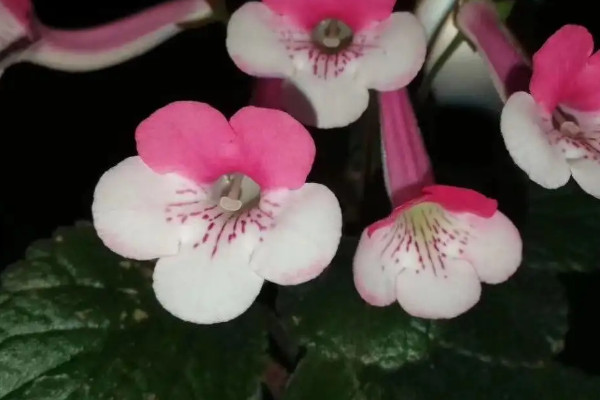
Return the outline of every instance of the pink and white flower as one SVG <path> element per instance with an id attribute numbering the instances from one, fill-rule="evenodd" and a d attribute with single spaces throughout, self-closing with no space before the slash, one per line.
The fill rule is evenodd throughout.
<path id="1" fill-rule="evenodd" d="M 263 0 L 263 2 L 248 2 L 234 13 L 228 25 L 227 48 L 233 60 L 240 69 L 251 75 L 263 78 L 280 78 L 285 80 L 282 95 L 283 109 L 289 112 L 304 123 L 322 128 L 331 128 L 345 126 L 357 120 L 366 109 L 369 99 L 368 89 L 387 91 L 399 89 L 405 86 L 416 76 L 424 61 L 426 50 L 426 40 L 423 27 L 412 14 L 403 12 L 392 13 L 395 0 Z"/>
<path id="2" fill-rule="evenodd" d="M 104 174 L 96 188 L 93 209 L 94 224 L 100 237 L 109 248 L 126 257 L 142 260 L 159 259 L 154 271 L 154 289 L 160 303 L 172 314 L 186 321 L 207 324 L 231 320 L 244 312 L 255 300 L 265 280 L 282 285 L 295 285 L 314 279 L 328 266 L 336 252 L 341 235 L 341 211 L 337 199 L 325 186 L 305 182 L 315 157 L 314 142 L 304 127 L 284 112 L 251 107 L 243 108 L 228 121 L 216 110 L 205 104 L 193 102 L 176 102 L 157 111 L 138 127 L 136 137 L 139 156 L 128 158 Z"/>
<path id="3" fill-rule="evenodd" d="M 492 284 L 504 282 L 517 270 L 522 258 L 522 242 L 518 231 L 509 219 L 497 210 L 497 202 L 469 189 L 444 186 L 428 186 L 423 191 L 423 195 L 395 209 L 389 217 L 370 226 L 362 235 L 354 261 L 354 279 L 357 289 L 364 300 L 375 306 L 387 306 L 396 301 L 411 315 L 431 319 L 453 318 L 472 308 L 480 300 L 481 282 Z"/>
<path id="4" fill-rule="evenodd" d="M 117 64 L 138 56 L 150 50 L 184 30 L 183 24 L 195 21 L 206 20 L 215 13 L 209 0 L 175 0 L 159 4 L 135 14 L 101 26 L 86 29 L 62 30 L 46 26 L 36 17 L 30 0 L 0 0 L 0 73 L 10 65 L 20 62 L 29 62 L 56 69 L 75 72 L 96 70 Z"/>
<path id="5" fill-rule="evenodd" d="M 515 93 L 508 99 L 502 114 L 501 129 L 507 147 L 515 163 L 528 174 L 533 181 L 546 188 L 553 189 L 565 185 L 571 177 L 588 193 L 600 199 L 600 52 L 593 54 L 594 46 L 592 35 L 583 27 L 568 24 L 555 33 L 533 57 L 533 73 L 528 92 L 523 91 Z"/>

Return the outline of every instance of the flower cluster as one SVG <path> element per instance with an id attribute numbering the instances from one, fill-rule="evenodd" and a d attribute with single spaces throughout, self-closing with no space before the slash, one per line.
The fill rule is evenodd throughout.
<path id="1" fill-rule="evenodd" d="M 497 202 L 468 189 L 434 185 L 430 165 L 405 87 L 416 75 L 424 61 L 426 41 L 423 27 L 411 13 L 392 13 L 394 0 L 311 1 L 289 0 L 269 0 L 246 3 L 230 18 L 226 45 L 235 64 L 248 74 L 271 79 L 265 89 L 274 108 L 246 107 L 229 120 L 205 103 L 175 102 L 157 111 L 138 126 L 136 137 L 139 156 L 128 158 L 104 174 L 96 188 L 93 206 L 94 225 L 102 241 L 115 252 L 130 258 L 142 260 L 158 259 L 154 272 L 154 289 L 159 302 L 172 314 L 187 321 L 208 324 L 232 320 L 251 306 L 266 280 L 281 285 L 298 285 L 317 277 L 335 256 L 342 232 L 342 213 L 335 195 L 324 186 L 305 182 L 317 151 L 308 131 L 297 120 L 323 128 L 345 126 L 358 119 L 368 106 L 368 89 L 380 90 L 385 177 L 395 209 L 389 217 L 368 227 L 363 234 L 354 259 L 354 280 L 360 296 L 371 305 L 384 306 L 396 301 L 410 314 L 426 318 L 452 318 L 469 310 L 480 298 L 481 282 L 496 284 L 507 280 L 521 264 L 521 239 L 515 226 L 497 208 Z"/>

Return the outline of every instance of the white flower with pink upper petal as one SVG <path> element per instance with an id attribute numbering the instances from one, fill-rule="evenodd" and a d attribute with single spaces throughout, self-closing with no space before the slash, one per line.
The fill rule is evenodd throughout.
<path id="1" fill-rule="evenodd" d="M 354 261 L 354 282 L 361 297 L 370 304 L 377 306 L 387 306 L 396 301 L 411 315 L 424 318 L 437 319 L 453 318 L 469 310 L 478 302 L 481 292 L 481 282 L 496 284 L 503 282 L 515 273 L 522 260 L 522 242 L 518 231 L 509 219 L 497 210 L 497 202 L 469 189 L 437 185 L 424 188 L 422 196 L 399 207 L 386 219 L 372 225 L 362 235 Z"/>
<path id="2" fill-rule="evenodd" d="M 284 285 L 300 284 L 316 277 L 330 264 L 339 244 L 342 222 L 340 206 L 332 192 L 324 186 L 305 182 L 316 155 L 314 142 L 304 127 L 284 112 L 252 107 L 243 108 L 228 122 L 222 114 L 205 104 L 193 102 L 176 102 L 157 111 L 138 127 L 136 137 L 139 156 L 128 158 L 104 174 L 96 188 L 93 209 L 94 225 L 100 237 L 109 248 L 126 257 L 142 260 L 159 258 L 154 271 L 154 289 L 160 303 L 172 314 L 186 321 L 207 324 L 231 320 L 249 308 L 259 293 L 265 280 Z"/>
<path id="3" fill-rule="evenodd" d="M 331 128 L 345 126 L 357 120 L 367 108 L 369 97 L 368 88 L 383 91 L 397 90 L 405 86 L 416 76 L 424 61 L 426 50 L 426 40 L 423 27 L 412 14 L 404 12 L 392 13 L 395 0 L 266 0 L 245 4 L 233 14 L 228 25 L 227 48 L 233 60 L 240 69 L 251 75 L 264 78 L 281 78 L 285 80 L 282 99 L 284 109 L 304 123 L 322 128 Z"/>
<path id="4" fill-rule="evenodd" d="M 502 115 L 501 128 L 506 145 L 515 163 L 528 174 L 531 179 L 545 188 L 554 189 L 565 185 L 571 177 L 588 193 L 600 199 L 600 52 L 593 54 L 594 46 L 592 35 L 583 27 L 568 24 L 555 33 L 533 57 L 533 74 L 528 93 L 523 91 L 513 94 L 506 103 Z"/>

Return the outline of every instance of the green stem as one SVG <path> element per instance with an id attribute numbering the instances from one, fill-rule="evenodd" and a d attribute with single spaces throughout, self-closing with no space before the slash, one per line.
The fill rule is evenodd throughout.
<path id="1" fill-rule="evenodd" d="M 459 31 L 445 50 L 435 63 L 429 73 L 425 77 L 418 92 L 417 97 L 419 104 L 423 104 L 426 100 L 428 96 L 436 76 L 445 64 L 459 47 L 465 40 L 464 35 Z"/>

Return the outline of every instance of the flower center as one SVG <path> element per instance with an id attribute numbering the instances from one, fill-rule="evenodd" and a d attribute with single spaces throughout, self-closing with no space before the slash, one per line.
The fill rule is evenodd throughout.
<path id="1" fill-rule="evenodd" d="M 235 172 L 234 174 L 226 175 L 219 179 L 213 187 L 213 196 L 217 201 L 219 208 L 223 211 L 231 213 L 235 212 L 255 206 L 258 202 L 260 198 L 260 187 L 249 177 Z"/>
<path id="2" fill-rule="evenodd" d="M 339 52 L 349 47 L 353 41 L 353 31 L 348 25 L 341 21 L 336 19 L 326 19 L 317 24 L 312 33 L 312 38 L 316 45 L 325 53 L 334 54 Z"/>
<path id="3" fill-rule="evenodd" d="M 567 113 L 560 109 L 558 109 L 552 114 L 554 127 L 562 134 L 570 137 L 574 137 L 583 133 L 575 118 Z"/>

